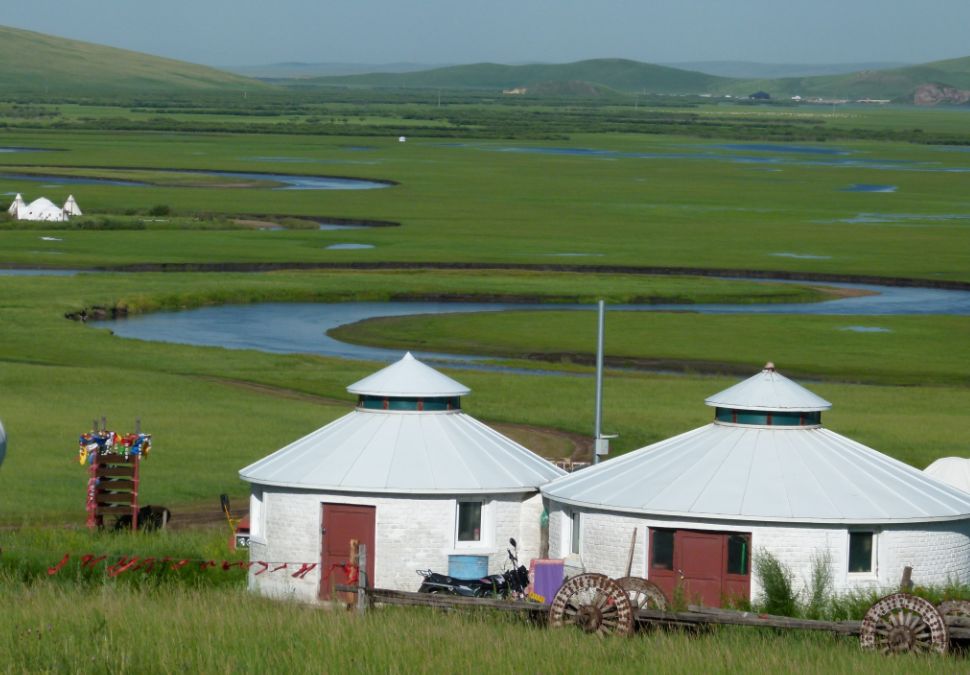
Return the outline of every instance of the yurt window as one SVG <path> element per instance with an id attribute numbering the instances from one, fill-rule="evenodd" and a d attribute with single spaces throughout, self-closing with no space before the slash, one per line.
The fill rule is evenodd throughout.
<path id="1" fill-rule="evenodd" d="M 729 535 L 727 543 L 727 574 L 747 575 L 749 570 L 750 558 L 750 544 L 749 537 L 745 535 Z"/>
<path id="2" fill-rule="evenodd" d="M 263 505 L 263 490 L 260 488 L 254 488 L 251 493 L 250 508 L 250 536 L 253 538 L 259 538 L 263 536 L 263 514 L 264 510 Z"/>
<path id="3" fill-rule="evenodd" d="M 483 502 L 479 501 L 458 501 L 457 524 L 457 542 L 480 542 L 482 539 L 482 518 Z"/>
<path id="4" fill-rule="evenodd" d="M 572 512 L 570 518 L 570 553 L 579 555 L 580 551 L 581 519 L 581 512 Z"/>
<path id="5" fill-rule="evenodd" d="M 670 570 L 674 569 L 674 530 L 652 529 L 651 563 L 651 567 Z"/>
<path id="6" fill-rule="evenodd" d="M 848 572 L 853 573 L 869 573 L 873 572 L 874 546 L 874 533 L 866 531 L 849 532 L 849 543 Z"/>

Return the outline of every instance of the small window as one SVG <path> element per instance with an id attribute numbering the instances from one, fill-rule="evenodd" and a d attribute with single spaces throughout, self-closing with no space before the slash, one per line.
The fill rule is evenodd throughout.
<path id="1" fill-rule="evenodd" d="M 849 550 L 848 571 L 851 573 L 865 573 L 873 571 L 873 546 L 874 534 L 871 532 L 849 532 Z"/>
<path id="2" fill-rule="evenodd" d="M 673 570 L 674 566 L 674 530 L 669 530 L 653 529 L 652 535 L 651 567 L 663 569 Z"/>
<path id="3" fill-rule="evenodd" d="M 728 537 L 727 574 L 746 575 L 749 573 L 749 552 L 750 550 L 749 539 L 747 535 L 731 535 Z"/>
<path id="4" fill-rule="evenodd" d="M 578 511 L 571 514 L 571 536 L 570 553 L 575 554 L 580 554 L 581 515 Z"/>
<path id="5" fill-rule="evenodd" d="M 462 501 L 458 503 L 458 515 L 457 536 L 458 542 L 477 542 L 481 541 L 482 520 L 482 502 L 478 501 Z"/>
<path id="6" fill-rule="evenodd" d="M 251 494 L 249 515 L 250 517 L 250 535 L 253 537 L 263 537 L 263 515 L 264 511 L 263 504 L 263 492 L 261 488 L 254 488 Z"/>

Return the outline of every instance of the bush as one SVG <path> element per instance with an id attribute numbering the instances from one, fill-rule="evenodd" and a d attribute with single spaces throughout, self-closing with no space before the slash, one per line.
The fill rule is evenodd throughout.
<path id="1" fill-rule="evenodd" d="M 170 207 L 165 204 L 159 204 L 161 205 L 156 205 L 151 208 L 148 213 L 152 216 L 165 216 L 170 215 L 171 211 Z"/>
<path id="2" fill-rule="evenodd" d="M 790 569 L 769 552 L 762 550 L 755 559 L 755 571 L 761 586 L 761 592 L 758 598 L 757 605 L 759 611 L 769 614 L 794 617 L 798 615 L 798 603 L 796 594 L 793 588 L 793 575 Z"/>

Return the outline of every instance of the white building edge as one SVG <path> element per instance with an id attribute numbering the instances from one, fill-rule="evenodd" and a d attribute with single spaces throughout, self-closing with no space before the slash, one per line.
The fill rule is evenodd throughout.
<path id="1" fill-rule="evenodd" d="M 285 573 L 250 575 L 250 588 L 265 595 L 311 601 L 328 598 L 333 565 L 346 562 L 351 537 L 367 545 L 371 586 L 414 591 L 420 584 L 419 568 L 447 572 L 451 555 L 486 558 L 489 573 L 503 569 L 509 537 L 518 539 L 522 560 L 538 557 L 542 503 L 538 487 L 565 473 L 522 446 L 461 411 L 461 398 L 470 390 L 406 354 L 403 359 L 347 388 L 358 397 L 357 409 L 240 471 L 240 478 L 253 484 L 250 505 L 251 561 L 321 563 L 301 580 Z"/>
<path id="2" fill-rule="evenodd" d="M 814 564 L 825 564 L 838 592 L 869 587 L 896 588 L 906 565 L 913 568 L 913 580 L 921 584 L 970 583 L 970 495 L 940 482 L 910 466 L 821 427 L 821 414 L 830 404 L 779 374 L 770 363 L 761 373 L 705 401 L 716 409 L 714 423 L 555 480 L 541 488 L 550 509 L 550 556 L 565 558 L 571 566 L 616 577 L 624 576 L 633 543 L 632 574 L 653 580 L 670 595 L 679 583 L 689 599 L 717 606 L 732 595 L 755 599 L 760 591 L 752 571 L 752 557 L 768 551 L 795 573 L 797 589 L 808 585 Z"/>

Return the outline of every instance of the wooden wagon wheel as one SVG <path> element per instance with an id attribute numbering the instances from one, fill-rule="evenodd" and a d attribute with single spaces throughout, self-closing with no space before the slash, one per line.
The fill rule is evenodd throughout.
<path id="1" fill-rule="evenodd" d="M 641 609 L 647 609 L 666 610 L 668 605 L 666 597 L 662 590 L 655 583 L 639 577 L 629 576 L 615 580 L 617 584 L 626 591 L 634 611 Z"/>
<path id="2" fill-rule="evenodd" d="M 574 625 L 588 633 L 629 635 L 633 630 L 633 611 L 627 592 L 615 582 L 605 575 L 588 573 L 575 576 L 566 581 L 553 599 L 549 612 L 549 624 L 554 627 Z"/>
<path id="3" fill-rule="evenodd" d="M 883 598 L 870 607 L 862 620 L 860 636 L 860 645 L 866 649 L 875 649 L 887 654 L 934 651 L 940 653 L 946 652 L 948 645 L 948 632 L 943 617 L 932 604 L 921 598 L 903 593 L 896 593 Z"/>

